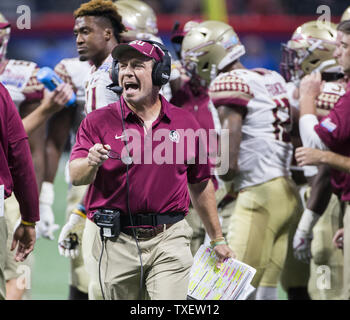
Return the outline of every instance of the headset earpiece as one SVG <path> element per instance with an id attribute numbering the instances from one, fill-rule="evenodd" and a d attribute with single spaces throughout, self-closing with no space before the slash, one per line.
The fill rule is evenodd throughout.
<path id="1" fill-rule="evenodd" d="M 114 59 L 113 58 L 111 73 L 111 77 L 113 84 L 118 85 L 119 85 L 118 74 L 119 76 L 119 67 L 118 60 Z"/>
<path id="2" fill-rule="evenodd" d="M 118 60 L 114 59 L 113 60 L 111 70 L 111 77 L 112 83 L 106 87 L 119 95 L 122 93 L 123 89 L 121 86 L 119 86 L 118 76 L 119 72 L 119 65 Z"/>
<path id="3" fill-rule="evenodd" d="M 154 85 L 161 86 L 165 84 L 169 81 L 170 77 L 171 69 L 171 59 L 169 53 L 169 52 L 166 47 L 162 44 L 158 42 L 150 40 L 140 40 L 146 42 L 147 42 L 158 47 L 163 51 L 164 55 L 161 61 L 155 62 L 155 64 L 152 71 L 152 81 Z"/>

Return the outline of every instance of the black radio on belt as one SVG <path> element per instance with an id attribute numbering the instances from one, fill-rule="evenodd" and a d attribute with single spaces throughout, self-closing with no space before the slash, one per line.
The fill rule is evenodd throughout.
<path id="1" fill-rule="evenodd" d="M 94 214 L 94 218 L 93 218 L 96 225 L 100 227 L 101 235 L 102 236 L 108 238 L 112 238 L 117 237 L 119 236 L 121 227 L 120 226 L 120 211 L 111 209 L 98 209 Z"/>

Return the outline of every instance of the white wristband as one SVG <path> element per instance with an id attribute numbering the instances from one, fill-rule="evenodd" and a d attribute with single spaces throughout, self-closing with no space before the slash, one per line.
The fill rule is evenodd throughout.
<path id="1" fill-rule="evenodd" d="M 54 199 L 54 187 L 53 183 L 48 182 L 44 181 L 42 184 L 39 200 L 40 200 L 40 203 L 49 205 L 53 205 Z"/>
<path id="2" fill-rule="evenodd" d="M 317 222 L 320 217 L 321 216 L 311 210 L 306 208 L 303 213 L 298 225 L 298 229 L 304 232 L 309 234 L 311 233 L 314 226 Z"/>

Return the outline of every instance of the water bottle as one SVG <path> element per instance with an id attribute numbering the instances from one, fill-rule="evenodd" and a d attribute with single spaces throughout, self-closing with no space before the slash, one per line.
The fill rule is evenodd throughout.
<path id="1" fill-rule="evenodd" d="M 42 83 L 43 83 L 46 88 L 50 91 L 54 91 L 59 84 L 63 83 L 63 80 L 56 74 L 54 70 L 53 70 L 49 67 L 43 67 L 38 71 L 37 75 L 37 79 Z M 74 105 L 74 104 L 76 100 L 76 96 L 74 92 L 73 92 L 71 97 L 69 101 L 66 104 L 67 107 Z"/>

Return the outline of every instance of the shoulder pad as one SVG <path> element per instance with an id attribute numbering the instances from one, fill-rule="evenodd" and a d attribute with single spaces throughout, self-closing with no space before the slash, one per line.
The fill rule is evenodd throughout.
<path id="1" fill-rule="evenodd" d="M 37 76 L 36 77 L 38 70 L 39 72 L 39 68 L 35 63 L 35 67 L 30 76 L 28 81 L 27 81 L 26 85 L 23 89 L 22 93 L 26 96 L 26 100 L 41 100 L 43 97 L 44 85 L 38 81 Z"/>
<path id="2" fill-rule="evenodd" d="M 316 101 L 317 115 L 320 116 L 324 116 L 328 114 L 329 112 L 334 106 L 338 101 L 342 95 L 344 95 L 346 91 L 342 85 L 342 84 L 335 82 L 327 82 L 329 83 L 325 83 L 323 90 L 317 98 Z"/>
<path id="3" fill-rule="evenodd" d="M 215 79 L 210 86 L 209 91 L 210 96 L 216 108 L 217 106 L 224 105 L 228 106 L 235 105 L 246 106 L 248 103 L 254 96 L 248 84 L 244 79 L 233 72 L 225 73 Z"/>
<path id="4" fill-rule="evenodd" d="M 19 66 L 25 68 L 33 67 L 31 68 L 33 68 L 37 66 L 37 64 L 33 62 L 24 60 L 20 60 L 10 59 L 9 62 L 14 66 Z"/>
<path id="5" fill-rule="evenodd" d="M 69 84 L 74 88 L 73 82 L 70 75 L 69 74 L 67 70 L 66 66 L 64 62 L 65 58 L 64 60 L 62 60 L 55 66 L 54 70 L 57 74 L 64 82 Z"/>

